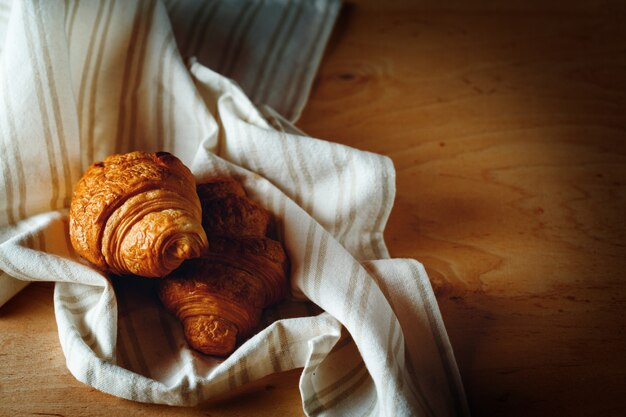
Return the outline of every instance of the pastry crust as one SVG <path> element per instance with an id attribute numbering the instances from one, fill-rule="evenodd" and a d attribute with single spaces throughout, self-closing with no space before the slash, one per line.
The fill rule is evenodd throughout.
<path id="1" fill-rule="evenodd" d="M 199 258 L 185 262 L 182 266 L 160 282 L 160 297 L 165 307 L 179 318 L 183 324 L 186 339 L 191 347 L 206 354 L 221 356 L 226 356 L 234 350 L 237 342 L 248 338 L 258 325 L 262 311 L 266 307 L 283 299 L 287 292 L 288 261 L 281 243 L 266 236 L 271 223 L 271 214 L 247 197 L 240 184 L 231 178 L 219 177 L 197 187 L 203 209 L 203 224 L 209 239 L 209 249 Z"/>
<path id="2" fill-rule="evenodd" d="M 271 224 L 271 214 L 252 200 L 248 198 L 241 184 L 232 178 L 228 177 L 216 177 L 196 187 L 200 198 L 202 209 L 202 223 L 207 235 L 244 236 L 252 236 L 263 237 L 268 234 Z"/>
<path id="3" fill-rule="evenodd" d="M 76 252 L 100 269 L 121 275 L 132 274 L 148 277 L 163 277 L 176 268 L 185 260 L 199 256 L 207 247 L 206 235 L 201 226 L 201 208 L 195 189 L 195 179 L 187 167 L 177 157 L 165 152 L 150 153 L 137 151 L 125 154 L 116 154 L 90 166 L 76 186 L 70 208 L 70 239 Z"/>

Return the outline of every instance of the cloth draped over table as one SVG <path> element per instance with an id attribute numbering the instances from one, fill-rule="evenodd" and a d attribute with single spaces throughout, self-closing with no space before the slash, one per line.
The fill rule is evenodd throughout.
<path id="1" fill-rule="evenodd" d="M 466 415 L 467 407 L 456 364 L 427 275 L 416 260 L 390 259 L 382 234 L 394 201 L 394 168 L 389 158 L 300 135 L 286 120 L 296 118 L 303 104 L 317 63 L 338 8 L 338 2 L 308 1 L 214 1 L 201 4 L 187 1 L 113 1 L 87 2 L 27 0 L 11 3 L 5 25 L 0 27 L 5 39 L 0 57 L 0 250 L 1 287 L 15 285 L 15 278 L 26 281 L 55 281 L 54 302 L 60 340 L 68 368 L 78 380 L 110 394 L 137 401 L 192 406 L 268 374 L 303 367 L 300 385 L 304 411 L 310 415 Z M 112 153 L 138 149 L 171 151 L 190 167 L 199 182 L 215 174 L 233 175 L 240 179 L 250 196 L 274 213 L 291 263 L 292 298 L 265 313 L 263 328 L 225 360 L 199 355 L 186 346 L 179 324 L 162 309 L 151 290 L 154 280 L 109 277 L 89 266 L 75 254 L 68 241 L 67 209 L 74 184 L 88 165 Z M 270 26 L 265 52 L 243 47 L 262 30 L 261 21 L 280 10 L 283 15 Z M 302 18 L 312 22 L 302 53 L 289 46 Z M 262 105 L 262 112 L 234 82 L 185 55 L 192 55 L 234 77 Z M 211 28 L 222 14 L 231 16 L 232 30 Z M 309 58 L 310 62 L 296 70 L 293 62 Z M 263 62 L 252 74 L 245 66 Z M 208 53 L 214 38 L 221 49 Z M 184 10 L 196 10 L 187 21 Z M 309 301 L 321 308 L 314 314 Z"/>

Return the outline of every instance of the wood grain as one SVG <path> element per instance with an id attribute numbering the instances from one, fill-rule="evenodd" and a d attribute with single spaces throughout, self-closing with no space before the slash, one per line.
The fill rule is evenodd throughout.
<path id="1" fill-rule="evenodd" d="M 299 126 L 312 135 L 391 156 L 397 169 L 397 198 L 385 235 L 393 257 L 413 257 L 423 262 L 429 271 L 458 361 L 474 415 L 621 415 L 626 409 L 626 313 L 626 187 L 626 22 L 617 2 L 577 2 L 565 5 L 513 2 L 503 7 L 494 2 L 446 3 L 432 8 L 416 2 L 385 6 L 380 2 L 359 2 L 348 10 L 323 63 L 312 97 Z"/>
<path id="2" fill-rule="evenodd" d="M 626 33 L 625 6 L 619 1 L 474 1 L 419 2 L 408 0 L 366 0 L 347 3 L 329 46 L 308 105 L 298 126 L 314 136 L 391 156 L 397 170 L 397 196 L 385 237 L 393 257 L 415 257 L 427 266 L 453 345 L 474 416 L 622 415 L 626 407 L 626 280 Z M 65 367 L 53 317 L 51 284 L 34 284 L 0 309 L 0 415 L 275 416 L 301 414 L 297 370 L 256 383 L 227 401 L 202 408 L 175 408 L 134 403 L 99 393 L 74 380 Z"/>

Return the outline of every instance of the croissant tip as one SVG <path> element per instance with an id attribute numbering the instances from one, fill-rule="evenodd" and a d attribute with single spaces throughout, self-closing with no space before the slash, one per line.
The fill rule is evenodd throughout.
<path id="1" fill-rule="evenodd" d="M 166 252 L 168 255 L 182 261 L 188 259 L 193 256 L 193 252 L 190 243 L 184 240 L 180 239 L 175 241 L 167 247 Z"/>
<path id="2" fill-rule="evenodd" d="M 185 337 L 193 349 L 208 355 L 219 356 L 226 356 L 230 354 L 235 350 L 238 332 L 237 327 L 228 321 L 218 316 L 208 315 L 210 316 L 193 316 L 184 320 L 184 324 Z"/>

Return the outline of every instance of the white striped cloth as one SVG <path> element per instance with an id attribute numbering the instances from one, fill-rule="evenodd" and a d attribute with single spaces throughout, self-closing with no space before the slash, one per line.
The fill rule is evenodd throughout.
<path id="1" fill-rule="evenodd" d="M 339 11 L 340 0 L 310 0 L 306 1 L 278 0 L 210 0 L 206 1 L 188 0 L 167 0 L 166 4 L 176 40 L 183 57 L 196 57 L 200 63 L 236 81 L 254 103 L 268 105 L 292 123 L 298 118 L 305 104 L 327 41 Z"/>
<path id="2" fill-rule="evenodd" d="M 459 374 L 429 281 L 421 264 L 413 260 L 390 259 L 382 235 L 394 198 L 394 169 L 388 158 L 301 135 L 268 105 L 258 109 L 234 82 L 193 60 L 180 58 L 165 4 L 158 1 L 111 1 L 75 3 L 26 0 L 13 3 L 0 62 L 0 215 L 0 271 L 24 281 L 55 281 L 54 302 L 60 340 L 69 371 L 79 380 L 106 393 L 141 402 L 192 406 L 268 374 L 303 367 L 300 385 L 303 408 L 307 415 L 451 416 L 468 414 Z M 260 330 L 225 360 L 203 356 L 187 348 L 179 324 L 161 308 L 152 288 L 155 280 L 106 277 L 79 259 L 68 242 L 67 208 L 72 189 L 87 164 L 111 153 L 133 149 L 166 150 L 178 155 L 192 170 L 198 181 L 220 173 L 239 177 L 251 197 L 274 213 L 291 262 L 292 299 L 266 311 Z M 169 2 L 170 14 L 177 3 Z M 206 10 L 197 14 L 208 19 Z"/>
<path id="3" fill-rule="evenodd" d="M 194 57 L 202 64 L 236 81 L 254 103 L 271 107 L 291 122 L 297 120 L 307 100 L 315 74 L 340 7 L 340 0 L 164 0 L 175 39 L 183 58 Z M 85 33 L 101 30 L 108 38 L 111 21 L 107 16 L 91 16 L 95 1 L 64 0 L 65 11 L 64 22 L 68 36 L 76 42 L 75 31 L 84 37 Z M 4 39 L 12 5 L 14 0 L 0 0 L 0 40 Z M 102 3 L 99 12 L 104 13 L 105 9 Z M 0 51 L 4 47 L 0 41 Z M 88 15 L 90 20 L 83 20 Z"/>

